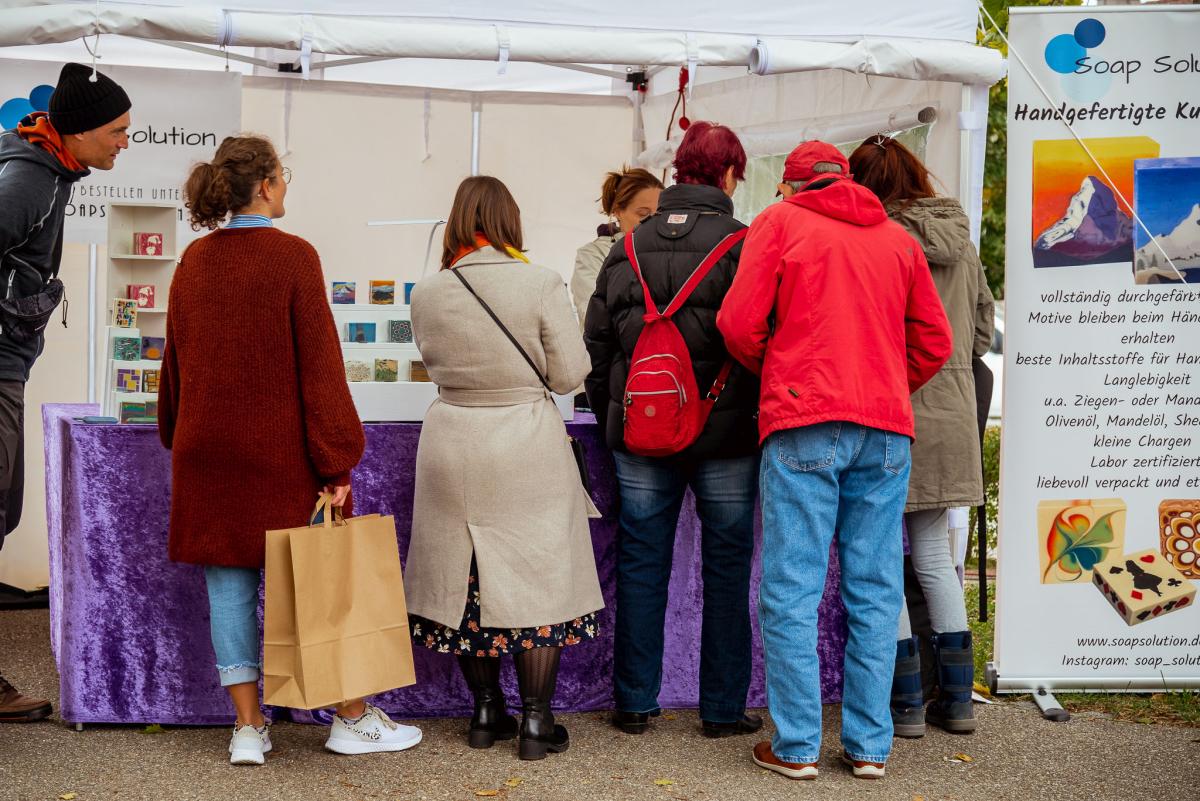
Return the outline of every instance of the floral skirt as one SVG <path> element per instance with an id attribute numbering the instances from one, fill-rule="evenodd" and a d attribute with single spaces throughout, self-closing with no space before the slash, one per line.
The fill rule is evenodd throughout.
<path id="1" fill-rule="evenodd" d="M 410 615 L 412 635 L 415 642 L 437 652 L 479 657 L 512 654 L 539 647 L 572 645 L 596 638 L 599 632 L 596 611 L 563 623 L 524 628 L 489 628 L 480 626 L 481 607 L 477 566 L 473 557 L 468 583 L 466 604 L 462 621 L 457 630 L 416 615 Z"/>

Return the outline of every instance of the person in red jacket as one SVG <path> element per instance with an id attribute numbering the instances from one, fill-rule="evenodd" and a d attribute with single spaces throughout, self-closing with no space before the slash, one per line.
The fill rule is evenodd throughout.
<path id="1" fill-rule="evenodd" d="M 860 778 L 882 778 L 893 735 L 889 704 L 897 619 L 903 599 L 902 516 L 907 495 L 914 422 L 909 395 L 933 376 L 951 354 L 951 330 L 920 246 L 887 215 L 875 194 L 852 181 L 846 158 L 832 145 L 813 140 L 800 145 L 787 157 L 780 193 L 786 197 L 753 220 L 735 278 L 717 318 L 731 356 L 763 377 L 758 431 L 764 447 L 760 471 L 763 534 L 760 600 L 770 713 L 777 729 L 773 740 L 754 747 L 755 763 L 793 779 L 815 779 L 822 733 L 816 625 L 835 530 L 848 623 L 842 722 L 843 758 Z"/>

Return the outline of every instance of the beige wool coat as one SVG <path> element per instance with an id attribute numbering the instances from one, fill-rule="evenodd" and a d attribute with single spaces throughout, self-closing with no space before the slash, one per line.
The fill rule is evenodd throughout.
<path id="1" fill-rule="evenodd" d="M 980 505 L 984 498 L 972 356 L 982 356 L 990 346 L 993 330 L 994 301 L 976 250 L 970 238 L 969 220 L 958 202 L 951 198 L 929 198 L 889 206 L 888 214 L 917 240 L 924 252 L 953 333 L 953 353 L 941 370 L 912 396 L 916 435 L 912 450 L 912 467 L 906 511 Z"/>
<path id="2" fill-rule="evenodd" d="M 439 395 L 426 414 L 418 448 L 412 533 L 404 580 L 409 612 L 457 629 L 463 618 L 472 553 L 477 561 L 483 627 L 516 628 L 548 625 L 569 621 L 604 607 L 587 518 L 594 508 L 582 486 L 561 415 L 528 363 L 451 271 L 444 270 L 419 282 L 411 294 L 411 312 L 415 341 Z M 580 385 L 591 367 L 563 280 L 555 271 L 521 262 L 486 246 L 459 261 L 457 267 L 529 354 L 556 393 L 567 393 Z"/>

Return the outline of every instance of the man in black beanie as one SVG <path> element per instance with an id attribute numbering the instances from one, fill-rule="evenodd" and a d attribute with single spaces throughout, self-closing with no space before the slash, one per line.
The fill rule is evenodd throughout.
<path id="1" fill-rule="evenodd" d="M 0 133 L 0 418 L 0 546 L 21 520 L 24 478 L 24 389 L 33 364 L 44 348 L 43 330 L 63 295 L 63 286 L 57 277 L 61 261 L 64 218 L 74 184 L 93 169 L 111 170 L 120 151 L 128 147 L 131 102 L 123 89 L 112 80 L 84 65 L 65 64 L 49 104 L 49 114 L 40 111 L 23 118 L 16 129 Z M 0 722 L 27 722 L 47 717 L 52 711 L 48 701 L 23 697 L 0 675 Z"/>

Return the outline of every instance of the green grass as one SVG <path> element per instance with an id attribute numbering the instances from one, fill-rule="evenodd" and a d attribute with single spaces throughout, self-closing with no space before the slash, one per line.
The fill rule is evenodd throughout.
<path id="1" fill-rule="evenodd" d="M 1055 697 L 1069 712 L 1097 711 L 1107 713 L 1117 720 L 1146 724 L 1166 723 L 1200 728 L 1200 693 L 1192 691 L 1173 691 L 1150 694 L 1122 693 L 1056 693 Z M 989 585 L 988 622 L 978 622 L 979 586 L 968 582 L 964 592 L 975 648 L 975 669 L 977 681 L 982 681 L 985 675 L 985 666 L 992 658 L 994 643 L 995 602 L 994 585 Z M 999 696 L 1004 701 L 1030 701 L 1027 695 Z"/>

